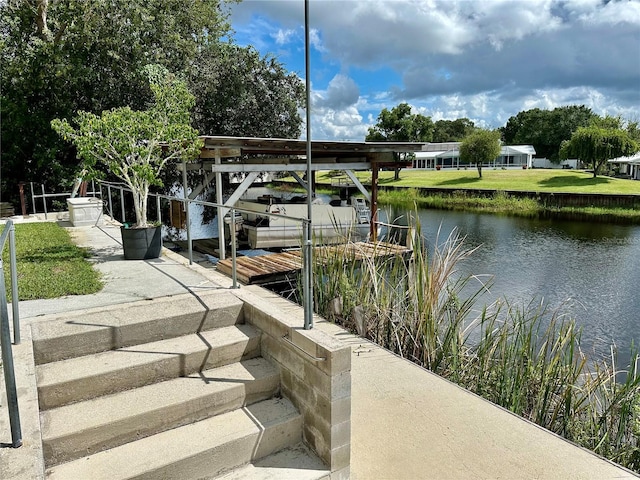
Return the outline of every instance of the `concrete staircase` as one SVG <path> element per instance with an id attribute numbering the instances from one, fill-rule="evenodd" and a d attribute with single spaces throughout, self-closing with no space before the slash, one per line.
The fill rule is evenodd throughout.
<path id="1" fill-rule="evenodd" d="M 197 479 L 221 477 L 227 479 L 329 479 L 329 470 L 302 443 L 302 416 L 289 400 L 279 396 L 281 385 L 279 368 L 261 356 L 261 331 L 244 322 L 243 303 L 227 291 L 221 290 L 197 296 L 183 295 L 66 315 L 33 324 L 33 340 L 46 475 L 50 479 Z"/>

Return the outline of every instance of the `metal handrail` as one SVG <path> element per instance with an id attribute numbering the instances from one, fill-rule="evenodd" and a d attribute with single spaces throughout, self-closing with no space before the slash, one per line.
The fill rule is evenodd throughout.
<path id="1" fill-rule="evenodd" d="M 236 211 L 244 213 L 254 214 L 257 212 L 246 209 L 224 205 L 217 203 L 197 200 L 186 197 L 178 197 L 157 193 L 149 193 L 149 197 L 156 197 L 158 222 L 162 222 L 160 203 L 161 199 L 180 202 L 185 205 L 185 210 L 188 211 L 188 204 L 194 204 L 216 208 L 229 210 L 231 218 L 234 219 Z M 111 190 L 116 189 L 120 190 L 121 213 L 121 223 L 126 223 L 123 192 L 133 193 L 125 184 L 98 180 L 101 196 L 104 200 L 101 189 L 104 185 L 107 189 L 107 202 L 110 216 L 115 219 L 111 197 Z M 306 238 L 312 238 L 312 229 L 311 222 L 308 218 L 295 217 L 268 212 L 259 212 L 259 214 L 270 217 L 287 219 L 301 223 Z M 303 295 L 303 307 L 305 311 L 305 329 L 313 328 L 312 314 L 313 310 L 313 301 L 312 294 Z M 232 250 L 231 254 L 232 264 L 232 288 L 239 288 L 237 277 L 236 235 L 231 234 Z M 187 214 L 186 228 L 187 232 L 188 253 L 189 265 L 193 264 L 193 257 L 190 220 Z M 312 267 L 311 262 L 303 262 L 302 269 L 303 279 L 310 284 L 312 280 Z M 224 232 L 219 232 L 220 238 L 224 239 Z"/>
<path id="2" fill-rule="evenodd" d="M 8 306 L 4 273 L 4 267 L 1 255 L 8 239 L 9 243 L 13 316 L 14 338 L 15 345 L 20 343 L 17 272 L 17 266 L 15 250 L 15 228 L 12 220 L 8 220 L 0 237 L 0 343 L 5 383 L 8 405 L 13 448 L 19 448 L 22 444 L 22 440 L 15 375 L 9 325 Z"/>
<path id="3" fill-rule="evenodd" d="M 277 218 L 283 218 L 301 223 L 303 229 L 304 237 L 304 242 L 302 274 L 304 282 L 310 288 L 305 288 L 306 295 L 303 295 L 303 306 L 305 313 L 305 329 L 313 329 L 313 296 L 311 288 L 312 280 L 312 262 L 310 258 L 312 231 L 311 221 L 306 218 L 294 217 L 268 212 L 260 212 L 260 215 Z M 156 193 L 149 193 L 149 197 L 156 197 L 157 222 L 162 223 L 160 203 L 161 199 L 184 203 L 187 214 L 186 228 L 187 232 L 188 254 L 189 264 L 193 264 L 193 256 L 191 234 L 191 227 L 188 212 L 188 204 L 196 204 L 230 211 L 233 219 L 236 211 L 253 214 L 257 212 L 249 210 L 225 205 L 217 203 L 197 200 L 186 197 L 178 197 Z M 113 209 L 112 194 L 113 188 L 120 191 L 120 223 L 126 223 L 126 213 L 124 197 L 124 192 L 134 193 L 125 184 L 96 179 L 99 189 L 94 186 L 92 191 L 87 194 L 99 195 L 108 211 L 111 218 L 116 219 Z M 34 214 L 36 215 L 35 198 L 43 198 L 45 218 L 47 217 L 46 198 L 65 194 L 46 194 L 43 183 L 41 185 L 42 195 L 34 195 L 33 181 L 31 183 L 31 189 Z M 235 235 L 231 235 L 232 243 L 232 274 L 233 288 L 239 288 L 236 274 L 237 260 L 235 240 Z M 106 199 L 102 190 L 104 186 L 107 190 Z"/>

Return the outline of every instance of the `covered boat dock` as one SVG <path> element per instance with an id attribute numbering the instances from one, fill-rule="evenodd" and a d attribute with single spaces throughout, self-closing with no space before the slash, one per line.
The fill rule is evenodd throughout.
<path id="1" fill-rule="evenodd" d="M 224 217 L 263 172 L 290 175 L 307 191 L 315 192 L 315 172 L 335 170 L 345 173 L 371 206 L 371 238 L 375 241 L 377 214 L 377 190 L 379 170 L 385 168 L 399 168 L 411 166 L 413 153 L 422 150 L 425 144 L 408 142 L 355 142 L 311 141 L 311 185 L 301 172 L 306 171 L 307 159 L 307 144 L 306 140 L 213 136 L 202 136 L 204 144 L 199 158 L 190 162 L 184 161 L 180 166 L 183 176 L 184 195 L 191 200 L 195 199 L 213 182 L 215 186 L 217 204 L 222 205 L 217 216 L 219 233 L 224 231 Z M 223 173 L 245 176 L 240 184 L 234 184 L 235 190 L 227 199 L 223 198 Z M 365 187 L 356 176 L 355 171 L 372 171 L 370 190 Z M 200 172 L 200 182 L 190 188 L 187 173 Z M 220 259 L 224 260 L 226 255 L 224 242 L 220 242 Z M 191 238 L 188 242 L 191 249 Z"/>

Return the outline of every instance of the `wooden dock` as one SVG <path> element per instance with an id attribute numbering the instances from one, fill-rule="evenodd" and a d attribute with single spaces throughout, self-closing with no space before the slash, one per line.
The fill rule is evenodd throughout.
<path id="1" fill-rule="evenodd" d="M 246 284 L 261 284 L 285 281 L 295 279 L 302 267 L 302 251 L 297 249 L 255 256 L 238 256 L 236 266 L 237 277 L 240 282 Z M 357 242 L 341 245 L 335 245 L 314 247 L 313 256 L 315 264 L 325 263 L 331 259 L 337 258 L 343 258 L 347 261 L 362 261 L 366 259 L 379 259 L 397 256 L 407 256 L 412 250 L 400 245 L 382 242 Z M 232 259 L 226 259 L 217 262 L 217 270 L 229 276 L 232 274 Z"/>

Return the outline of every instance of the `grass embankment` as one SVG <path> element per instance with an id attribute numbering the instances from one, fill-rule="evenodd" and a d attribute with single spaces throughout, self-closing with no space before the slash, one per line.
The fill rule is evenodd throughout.
<path id="1" fill-rule="evenodd" d="M 88 251 L 75 245 L 65 229 L 54 223 L 43 223 L 15 224 L 16 256 L 19 300 L 54 298 L 70 295 L 82 295 L 98 292 L 102 287 L 100 275 L 86 259 L 89 255 Z M 11 301 L 11 288 L 9 248 L 7 244 L 3 253 L 4 269 L 8 300 Z"/>
<path id="2" fill-rule="evenodd" d="M 631 208 L 577 207 L 559 207 L 548 205 L 534 198 L 522 198 L 509 195 L 505 191 L 541 192 L 545 193 L 604 194 L 621 195 L 640 194 L 640 182 L 600 176 L 595 178 L 587 172 L 540 169 L 528 170 L 483 170 L 483 179 L 478 178 L 476 170 L 429 171 L 413 170 L 403 170 L 399 181 L 393 181 L 393 172 L 380 172 L 380 186 L 405 187 L 400 190 L 380 190 L 378 203 L 410 208 L 416 207 L 491 213 L 526 217 L 549 216 L 630 223 L 640 223 L 640 210 Z M 422 193 L 419 188 L 437 188 L 450 189 L 452 193 Z M 493 196 L 477 195 L 463 190 L 472 189 L 495 191 Z M 330 182 L 331 178 L 326 173 L 317 177 L 317 182 Z M 359 177 L 365 182 L 370 181 L 371 173 L 360 172 Z"/>
<path id="3" fill-rule="evenodd" d="M 540 169 L 514 170 L 503 170 L 483 169 L 483 176 L 480 180 L 476 169 L 460 170 L 444 170 L 436 171 L 430 170 L 402 169 L 399 181 L 393 181 L 394 172 L 388 171 L 379 171 L 379 185 L 386 186 L 437 188 L 493 190 L 500 191 L 514 191 L 582 193 L 619 194 L 640 194 L 640 182 L 632 180 L 619 179 L 603 176 L 594 177 L 591 173 L 575 170 Z M 331 178 L 329 172 L 316 175 L 317 182 L 331 182 Z M 358 172 L 358 178 L 366 182 L 370 182 L 371 172 Z"/>
<path id="4" fill-rule="evenodd" d="M 386 348 L 539 425 L 628 468 L 640 472 L 640 378 L 636 356 L 632 354 L 630 365 L 621 372 L 615 362 L 615 354 L 609 359 L 587 358 L 580 346 L 580 332 L 574 321 L 565 319 L 561 312 L 548 312 L 540 302 L 532 301 L 530 305 L 514 306 L 506 300 L 480 309 L 475 303 L 488 284 L 471 289 L 475 277 L 459 278 L 456 265 L 474 252 L 464 248 L 461 238 L 451 236 L 428 258 L 417 227 L 412 258 L 407 262 L 400 258 L 377 261 L 367 260 L 359 264 L 347 254 L 336 253 L 335 258 L 323 258 L 322 264 L 316 265 L 314 291 L 317 312 L 337 322 Z M 615 382 L 623 373 L 625 383 Z"/>

